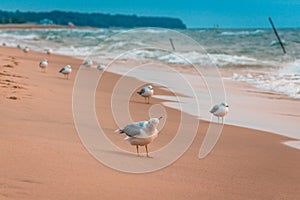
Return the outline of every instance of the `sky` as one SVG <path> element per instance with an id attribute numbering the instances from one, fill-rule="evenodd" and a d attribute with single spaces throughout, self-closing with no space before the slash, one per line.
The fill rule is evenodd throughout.
<path id="1" fill-rule="evenodd" d="M 173 17 L 180 18 L 186 24 L 188 28 L 212 28 L 215 24 L 222 28 L 271 28 L 267 17 L 271 17 L 278 28 L 300 27 L 300 0 L 216 0 L 167 0 L 71 0 L 73 1 L 58 0 L 1 0 L 0 6 L 0 10 L 4 10 L 13 11 L 17 10 L 24 11 L 45 11 L 58 10 L 67 11 L 90 12 L 96 12 L 108 14 L 125 14 L 143 16 L 158 16 Z"/>

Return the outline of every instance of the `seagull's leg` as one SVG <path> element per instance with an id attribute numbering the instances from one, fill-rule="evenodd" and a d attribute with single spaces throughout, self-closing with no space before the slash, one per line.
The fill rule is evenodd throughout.
<path id="1" fill-rule="evenodd" d="M 137 155 L 139 158 L 139 150 L 138 145 L 136 145 Z"/>
<path id="2" fill-rule="evenodd" d="M 150 157 L 148 153 L 148 147 L 149 146 L 145 145 L 146 153 L 147 153 L 147 157 Z"/>
<path id="3" fill-rule="evenodd" d="M 145 97 L 145 103 L 147 103 L 147 97 Z"/>
<path id="4" fill-rule="evenodd" d="M 218 118 L 218 124 L 219 122 L 219 116 Z"/>

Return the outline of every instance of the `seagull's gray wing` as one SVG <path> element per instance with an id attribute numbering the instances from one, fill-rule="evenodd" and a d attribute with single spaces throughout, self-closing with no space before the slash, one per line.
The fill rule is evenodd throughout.
<path id="1" fill-rule="evenodd" d="M 219 109 L 219 105 L 215 105 L 210 111 L 210 113 L 214 113 Z"/>
<path id="2" fill-rule="evenodd" d="M 61 73 L 65 71 L 66 69 L 64 66 L 59 72 Z"/>
<path id="3" fill-rule="evenodd" d="M 142 127 L 146 126 L 144 125 L 149 121 L 142 121 L 133 123 L 135 125 Z"/>
<path id="4" fill-rule="evenodd" d="M 124 132 L 127 136 L 132 137 L 140 134 L 140 131 L 143 127 L 144 126 L 140 123 L 135 123 L 133 124 L 129 124 L 125 126 L 122 130 L 122 132 Z"/>
<path id="5" fill-rule="evenodd" d="M 147 89 L 143 88 L 138 92 L 137 93 L 141 95 L 147 91 L 145 90 Z"/>

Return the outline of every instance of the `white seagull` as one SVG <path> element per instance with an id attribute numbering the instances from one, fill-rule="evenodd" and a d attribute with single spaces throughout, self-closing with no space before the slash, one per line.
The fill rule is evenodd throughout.
<path id="1" fill-rule="evenodd" d="M 72 70 L 70 65 L 68 65 L 64 67 L 58 72 L 64 74 L 64 76 L 68 79 L 69 78 L 69 74 L 73 71 Z"/>
<path id="2" fill-rule="evenodd" d="M 46 69 L 48 65 L 48 61 L 45 59 L 41 61 L 39 65 L 39 67 L 40 67 L 42 72 L 46 72 Z"/>
<path id="3" fill-rule="evenodd" d="M 93 63 L 93 61 L 91 60 L 87 60 L 82 63 L 83 66 L 88 68 L 92 67 Z"/>
<path id="4" fill-rule="evenodd" d="M 100 63 L 97 67 L 97 69 L 101 71 L 105 69 L 105 65 L 101 64 Z"/>
<path id="5" fill-rule="evenodd" d="M 47 53 L 45 54 L 49 54 L 48 55 L 52 54 L 53 50 L 52 52 L 52 49 L 48 48 L 43 50 Z"/>
<path id="6" fill-rule="evenodd" d="M 23 48 L 23 52 L 28 53 L 30 49 L 29 50 L 29 46 L 28 48 L 27 46 Z"/>
<path id="7" fill-rule="evenodd" d="M 150 97 L 152 97 L 154 93 L 153 87 L 150 85 L 147 86 L 143 88 L 139 91 L 137 93 L 145 98 L 145 103 L 148 103 L 149 105 L 150 101 Z M 147 100 L 149 101 L 146 101 Z"/>
<path id="8" fill-rule="evenodd" d="M 149 157 L 148 151 L 148 147 L 147 145 L 153 141 L 158 136 L 158 132 L 157 127 L 159 123 L 159 121 L 162 117 L 158 118 L 151 118 L 149 121 L 145 121 L 137 122 L 131 124 L 127 124 L 124 128 L 120 129 L 118 129 L 114 132 L 119 132 L 120 134 L 125 133 L 126 135 L 127 136 L 123 139 L 128 141 L 131 145 L 135 145 L 136 146 L 137 156 L 139 156 L 139 146 L 145 146 L 147 157 Z"/>
<path id="9" fill-rule="evenodd" d="M 210 114 L 211 113 L 217 117 L 218 117 L 218 124 L 219 122 L 219 117 L 222 117 L 222 124 L 223 122 L 223 118 L 229 111 L 229 107 L 227 103 L 222 103 L 217 105 L 216 105 L 210 110 Z"/>

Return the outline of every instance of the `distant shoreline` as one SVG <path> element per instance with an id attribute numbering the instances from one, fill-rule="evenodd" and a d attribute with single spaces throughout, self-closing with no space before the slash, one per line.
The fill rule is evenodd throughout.
<path id="1" fill-rule="evenodd" d="M 13 12 L 0 10 L 0 24 L 23 24 L 30 23 L 51 25 L 54 24 L 65 26 L 67 26 L 70 24 L 77 26 L 103 28 L 119 27 L 120 28 L 147 27 L 155 27 L 177 29 L 186 29 L 186 25 L 179 18 L 167 17 L 144 16 L 117 14 L 90 13 L 74 12 L 70 12 L 55 10 L 47 12 L 23 12 L 17 11 Z"/>
<path id="2" fill-rule="evenodd" d="M 25 23 L 27 24 L 0 24 L 0 30 L 14 30 L 31 29 L 98 29 L 94 27 L 82 26 L 76 26 L 72 27 L 61 25 L 51 25 L 33 24 L 29 24 Z"/>

